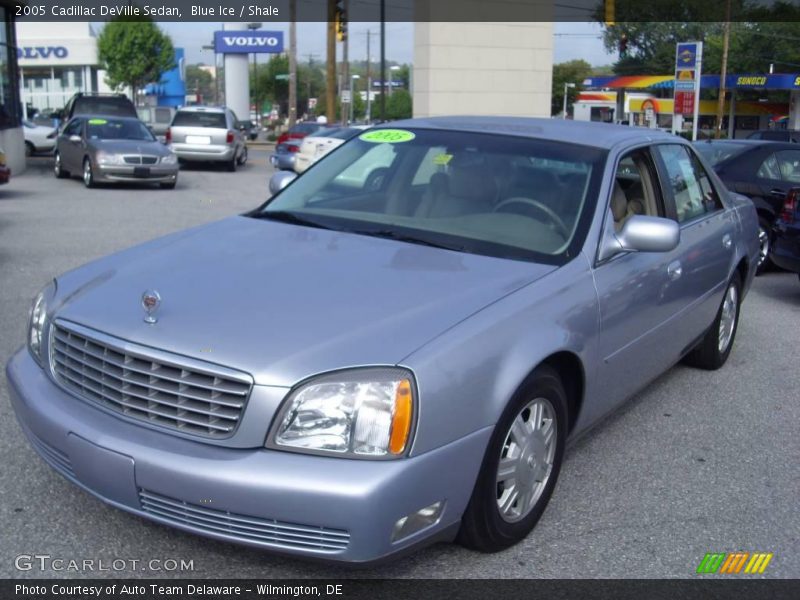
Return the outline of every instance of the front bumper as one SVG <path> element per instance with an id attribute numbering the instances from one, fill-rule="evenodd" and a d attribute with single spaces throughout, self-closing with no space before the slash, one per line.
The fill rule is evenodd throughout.
<path id="1" fill-rule="evenodd" d="M 184 439 L 118 419 L 62 390 L 40 369 L 24 347 L 12 357 L 6 368 L 12 406 L 23 429 L 35 450 L 62 475 L 107 503 L 146 518 L 201 535 L 303 557 L 359 563 L 377 561 L 437 540 L 452 539 L 470 496 L 492 428 L 486 428 L 436 450 L 398 461 L 368 461 L 303 455 L 260 448 L 235 449 Z M 395 543 L 390 541 L 395 521 L 437 501 L 445 501 L 442 516 L 435 524 Z"/>
<path id="2" fill-rule="evenodd" d="M 166 166 L 160 165 L 139 165 L 135 166 L 131 165 L 99 165 L 94 174 L 96 182 L 117 182 L 140 183 L 167 183 L 176 182 L 179 170 L 178 164 Z M 143 168 L 148 169 L 148 175 L 137 175 L 135 169 Z"/>
<path id="3" fill-rule="evenodd" d="M 770 256 L 772 261 L 779 267 L 794 272 L 800 273 L 800 227 L 787 225 L 779 222 L 773 229 L 773 239 Z"/>
<path id="4" fill-rule="evenodd" d="M 203 145 L 179 143 L 171 143 L 170 148 L 181 160 L 190 161 L 228 162 L 233 159 L 236 151 L 235 145 Z"/>

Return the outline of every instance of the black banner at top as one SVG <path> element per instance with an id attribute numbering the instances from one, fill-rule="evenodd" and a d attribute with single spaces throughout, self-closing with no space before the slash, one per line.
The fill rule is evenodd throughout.
<path id="1" fill-rule="evenodd" d="M 518 22 L 555 21 L 642 22 L 665 21 L 688 22 L 717 22 L 726 20 L 726 2 L 703 0 L 348 0 L 348 19 L 352 22 L 373 22 L 381 20 L 381 12 L 387 22 Z M 262 22 L 286 23 L 290 20 L 290 0 L 0 0 L 19 21 L 106 21 L 114 19 L 152 19 L 157 21 Z M 730 21 L 800 21 L 800 0 L 730 0 Z M 295 0 L 297 22 L 328 21 L 328 3 L 337 0 Z"/>

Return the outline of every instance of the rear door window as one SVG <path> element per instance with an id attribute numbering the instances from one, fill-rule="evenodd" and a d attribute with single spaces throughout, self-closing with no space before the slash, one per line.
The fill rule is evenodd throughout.
<path id="1" fill-rule="evenodd" d="M 224 113 L 210 112 L 186 111 L 179 111 L 175 116 L 172 125 L 175 127 L 185 126 L 186 127 L 200 127 L 226 129 L 226 119 Z"/>

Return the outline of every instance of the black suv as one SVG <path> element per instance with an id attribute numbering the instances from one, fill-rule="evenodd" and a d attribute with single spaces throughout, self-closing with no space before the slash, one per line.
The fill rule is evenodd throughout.
<path id="1" fill-rule="evenodd" d="M 72 96 L 64 108 L 60 111 L 61 127 L 62 129 L 71 118 L 78 115 L 94 115 L 138 118 L 136 108 L 129 98 L 123 94 L 83 93 L 79 92 Z"/>

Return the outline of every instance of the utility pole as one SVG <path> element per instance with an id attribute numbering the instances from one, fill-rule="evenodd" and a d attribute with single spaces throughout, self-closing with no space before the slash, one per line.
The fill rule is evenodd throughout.
<path id="1" fill-rule="evenodd" d="M 342 42 L 343 46 L 342 81 L 341 85 L 343 90 L 350 82 L 350 74 L 348 52 L 349 54 L 349 35 L 345 35 Z M 346 107 L 343 104 L 341 112 L 341 123 L 343 127 L 348 124 L 348 116 L 349 110 L 345 110 Z M 344 0 L 345 13 L 349 16 L 349 0 Z M 353 99 L 351 96 L 349 103 L 352 107 Z"/>
<path id="2" fill-rule="evenodd" d="M 296 23 L 297 11 L 296 0 L 290 0 L 290 27 L 289 36 L 290 40 L 289 57 L 289 91 L 288 124 L 290 128 L 295 125 L 297 118 L 297 69 L 296 54 L 297 50 L 296 45 Z"/>
<path id="3" fill-rule="evenodd" d="M 724 112 L 724 105 L 726 89 L 726 82 L 727 68 L 731 19 L 731 0 L 726 0 L 726 14 L 724 26 L 723 41 L 723 50 L 721 63 L 720 84 L 716 118 L 715 139 L 721 138 Z"/>
<path id="4" fill-rule="evenodd" d="M 369 30 L 367 30 L 364 34 L 367 40 L 367 54 L 366 77 L 367 80 L 366 85 L 367 102 L 366 115 L 366 121 L 371 123 L 371 91 L 372 87 L 371 74 L 371 58 L 370 43 L 372 35 L 377 35 L 376 33 Z"/>
<path id="5" fill-rule="evenodd" d="M 335 30 L 336 8 L 335 0 L 327 0 L 327 37 L 326 92 L 326 110 L 328 123 L 332 124 L 335 122 L 336 110 L 336 35 Z"/>
<path id="6" fill-rule="evenodd" d="M 380 58 L 381 80 L 381 97 L 380 101 L 381 115 L 381 120 L 386 121 L 386 68 L 385 45 L 385 0 L 380 0 Z"/>

